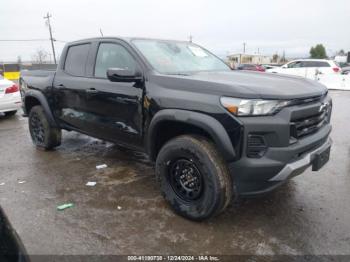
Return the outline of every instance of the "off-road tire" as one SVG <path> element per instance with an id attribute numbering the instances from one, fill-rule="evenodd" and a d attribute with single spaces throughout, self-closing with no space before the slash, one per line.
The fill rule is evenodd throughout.
<path id="1" fill-rule="evenodd" d="M 53 149 L 61 144 L 61 129 L 51 126 L 48 120 L 44 110 L 40 104 L 31 108 L 28 121 L 31 137 L 34 144 L 38 149 L 47 150 Z"/>
<path id="2" fill-rule="evenodd" d="M 201 221 L 217 215 L 223 211 L 234 197 L 234 191 L 233 182 L 230 175 L 225 161 L 212 142 L 207 138 L 195 135 L 183 135 L 172 139 L 165 144 L 161 149 L 157 157 L 156 164 L 156 175 L 160 185 L 162 194 L 177 214 L 192 220 Z M 186 187 L 182 186 L 188 181 L 183 182 L 179 173 L 183 174 L 183 169 L 188 175 L 188 170 L 193 171 L 195 169 L 195 178 L 201 177 L 202 183 L 199 183 L 201 190 L 198 198 L 188 200 L 187 197 L 192 198 Z M 199 190 L 192 192 L 192 196 L 198 194 Z M 189 181 L 198 181 L 198 179 L 194 180 L 192 176 Z M 178 181 L 173 177 L 179 177 Z M 181 166 L 186 168 L 178 168 Z M 196 183 L 195 188 L 198 189 Z"/>

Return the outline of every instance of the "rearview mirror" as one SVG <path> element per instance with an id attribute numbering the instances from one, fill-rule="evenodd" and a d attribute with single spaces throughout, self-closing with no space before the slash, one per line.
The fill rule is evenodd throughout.
<path id="1" fill-rule="evenodd" d="M 142 80 L 142 75 L 140 71 L 138 70 L 133 70 L 118 68 L 109 68 L 107 71 L 107 77 L 110 81 L 115 82 L 138 82 Z"/>

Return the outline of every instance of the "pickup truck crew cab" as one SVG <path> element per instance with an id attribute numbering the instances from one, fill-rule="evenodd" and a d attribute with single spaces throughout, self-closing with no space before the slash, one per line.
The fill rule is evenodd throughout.
<path id="1" fill-rule="evenodd" d="M 314 171 L 318 170 L 328 161 L 331 144 L 329 136 L 331 129 L 330 122 L 332 103 L 325 87 L 313 81 L 296 77 L 256 72 L 231 71 L 227 65 L 208 51 L 195 44 L 186 42 L 137 38 L 110 38 L 87 39 L 66 44 L 56 71 L 23 71 L 20 81 L 25 114 L 29 116 L 29 129 L 34 144 L 40 148 L 51 149 L 61 144 L 61 129 L 76 131 L 146 152 L 155 164 L 156 175 L 163 195 L 177 213 L 192 220 L 202 220 L 222 212 L 233 199 L 239 196 L 257 195 L 270 191 L 311 166 Z"/>

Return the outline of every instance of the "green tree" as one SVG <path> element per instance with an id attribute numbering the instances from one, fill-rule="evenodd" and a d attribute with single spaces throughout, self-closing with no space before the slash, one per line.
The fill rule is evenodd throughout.
<path id="1" fill-rule="evenodd" d="M 328 57 L 327 56 L 325 48 L 322 44 L 318 44 L 314 47 L 311 47 L 310 52 L 310 58 L 320 59 L 324 59 Z"/>

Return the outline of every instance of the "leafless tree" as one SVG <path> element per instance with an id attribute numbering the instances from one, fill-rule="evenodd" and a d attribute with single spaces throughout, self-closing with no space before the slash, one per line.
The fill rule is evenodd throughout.
<path id="1" fill-rule="evenodd" d="M 280 58 L 278 54 L 276 54 L 278 53 L 274 54 L 272 58 L 272 62 L 277 63 L 278 63 Z"/>
<path id="2" fill-rule="evenodd" d="M 36 51 L 36 52 L 32 57 L 33 62 L 40 64 L 43 64 L 47 62 L 48 54 L 48 53 L 45 49 L 41 48 L 38 48 Z"/>

